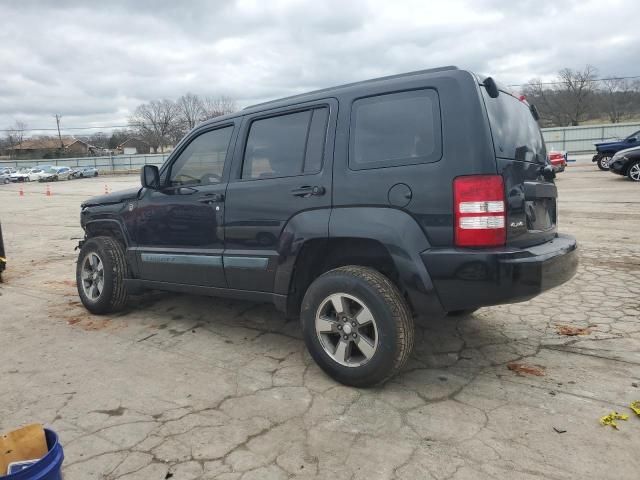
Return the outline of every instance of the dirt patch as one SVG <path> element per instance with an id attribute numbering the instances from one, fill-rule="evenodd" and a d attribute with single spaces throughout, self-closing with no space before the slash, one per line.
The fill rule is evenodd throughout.
<path id="1" fill-rule="evenodd" d="M 512 363 L 507 364 L 507 368 L 515 373 L 520 376 L 530 375 L 537 376 L 545 376 L 545 367 L 537 365 L 532 365 L 521 363 L 512 362 Z"/>
<path id="2" fill-rule="evenodd" d="M 558 334 L 561 335 L 567 336 L 590 335 L 591 333 L 591 328 L 587 327 L 579 327 L 567 325 L 557 325 L 556 328 Z"/>

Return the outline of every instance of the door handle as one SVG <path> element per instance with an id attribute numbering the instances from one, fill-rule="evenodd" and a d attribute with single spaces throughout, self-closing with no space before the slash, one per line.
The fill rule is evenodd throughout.
<path id="1" fill-rule="evenodd" d="M 204 203 L 210 204 L 224 201 L 224 194 L 214 193 L 208 193 L 203 195 L 203 197 L 198 200 L 199 202 Z"/>
<path id="2" fill-rule="evenodd" d="M 319 196 L 323 195 L 326 191 L 324 187 L 320 186 L 303 186 L 298 188 L 291 190 L 292 195 L 300 197 Z"/>

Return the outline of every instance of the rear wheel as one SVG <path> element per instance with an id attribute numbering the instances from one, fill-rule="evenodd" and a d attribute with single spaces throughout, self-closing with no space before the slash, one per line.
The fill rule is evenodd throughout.
<path id="1" fill-rule="evenodd" d="M 640 161 L 635 161 L 635 162 L 631 164 L 627 172 L 627 175 L 629 179 L 636 182 L 640 182 Z"/>
<path id="2" fill-rule="evenodd" d="M 123 249 L 119 242 L 110 237 L 102 236 L 88 239 L 83 245 L 78 258 L 76 273 L 76 280 L 78 292 L 83 305 L 91 312 L 97 314 L 111 313 L 122 309 L 127 301 L 127 294 L 124 283 L 128 270 Z"/>
<path id="3" fill-rule="evenodd" d="M 357 387 L 367 387 L 382 383 L 400 371 L 408 359 L 413 346 L 414 336 L 414 325 L 410 310 L 405 300 L 395 285 L 386 277 L 375 270 L 359 266 L 347 266 L 332 270 L 318 277 L 307 290 L 302 305 L 301 317 L 304 340 L 311 355 L 320 367 L 329 375 L 341 383 Z"/>
<path id="4" fill-rule="evenodd" d="M 94 177 L 97 177 L 98 176 L 98 172 L 97 171 L 94 173 Z"/>
<path id="5" fill-rule="evenodd" d="M 597 165 L 599 169 L 604 171 L 609 170 L 609 162 L 611 158 L 610 156 L 602 155 L 601 154 L 597 160 Z"/>

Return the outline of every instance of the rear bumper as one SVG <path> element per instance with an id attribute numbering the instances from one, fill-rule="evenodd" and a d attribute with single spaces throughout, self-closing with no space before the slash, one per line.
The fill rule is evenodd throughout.
<path id="1" fill-rule="evenodd" d="M 508 248 L 485 250 L 455 249 L 430 249 L 420 254 L 430 275 L 439 298 L 445 310 L 450 311 L 525 301 L 534 297 L 544 291 L 560 285 L 572 278 L 576 272 L 578 264 L 577 242 L 573 237 L 566 235 L 559 235 L 551 241 L 524 249 Z"/>

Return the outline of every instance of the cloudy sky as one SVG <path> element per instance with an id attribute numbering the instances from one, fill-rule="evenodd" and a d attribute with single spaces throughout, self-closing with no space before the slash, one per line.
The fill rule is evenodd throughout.
<path id="1" fill-rule="evenodd" d="M 158 98 L 175 98 L 186 92 L 234 97 L 241 106 L 268 99 L 367 78 L 450 64 L 493 75 L 504 83 L 519 84 L 535 77 L 551 80 L 561 67 L 582 68 L 588 63 L 595 65 L 601 76 L 640 75 L 640 35 L 637 0 L 578 1 L 558 0 L 310 0 L 204 0 L 56 1 L 0 0 L 0 130 L 20 119 L 32 128 L 55 127 L 54 113 L 61 113 L 63 127 L 123 125 L 137 104 Z"/>

